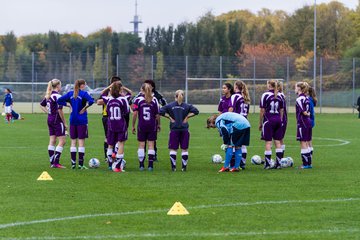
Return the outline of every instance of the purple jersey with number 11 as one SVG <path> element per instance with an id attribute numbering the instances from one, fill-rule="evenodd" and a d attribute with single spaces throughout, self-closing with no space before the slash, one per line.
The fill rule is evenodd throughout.
<path id="1" fill-rule="evenodd" d="M 138 129 L 140 129 L 152 131 L 156 131 L 157 129 L 156 115 L 160 114 L 159 113 L 159 105 L 158 101 L 154 96 L 150 103 L 146 102 L 144 96 L 140 95 L 140 96 L 136 98 L 133 104 L 133 111 L 138 111 L 138 118 L 139 120 L 138 125 Z"/>
<path id="2" fill-rule="evenodd" d="M 127 130 L 127 126 L 125 118 L 125 114 L 129 114 L 130 110 L 130 108 L 127 99 L 123 97 L 113 98 L 112 96 L 106 97 L 107 96 L 102 96 L 103 101 L 106 105 L 106 109 L 108 118 L 108 129 L 112 132 L 126 132 Z"/>
<path id="3" fill-rule="evenodd" d="M 273 121 L 279 120 L 281 119 L 280 114 L 280 109 L 283 109 L 283 102 L 281 98 L 279 96 L 276 98 L 273 90 L 269 90 L 262 95 L 260 103 L 260 108 L 264 108 L 266 110 L 265 111 L 264 119 L 271 120 L 269 121 L 275 120 Z"/>

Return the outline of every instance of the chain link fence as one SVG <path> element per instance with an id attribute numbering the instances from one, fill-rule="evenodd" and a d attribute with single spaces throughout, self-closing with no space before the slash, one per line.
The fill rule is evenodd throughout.
<path id="1" fill-rule="evenodd" d="M 318 99 L 318 106 L 321 112 L 322 107 L 345 108 L 352 108 L 356 103 L 357 98 L 360 94 L 360 59 L 335 59 L 319 58 L 316 67 L 316 82 L 313 78 L 314 66 L 311 60 L 303 61 L 299 63 L 298 59 L 287 57 L 280 57 L 276 59 L 230 57 L 208 56 L 164 56 L 160 55 L 154 56 L 134 55 L 124 56 L 120 55 L 112 56 L 105 54 L 98 56 L 88 53 L 78 55 L 70 54 L 52 54 L 39 52 L 35 53 L 16 55 L 5 52 L 0 58 L 0 88 L 10 88 L 13 92 L 15 102 L 38 103 L 44 95 L 47 82 L 54 78 L 61 79 L 64 91 L 67 84 L 71 84 L 77 79 L 82 78 L 86 80 L 90 88 L 99 90 L 107 85 L 112 75 L 118 75 L 122 78 L 125 85 L 137 92 L 144 80 L 151 79 L 155 81 L 157 88 L 167 99 L 172 100 L 174 93 L 177 89 L 186 89 L 187 101 L 193 104 L 217 104 L 221 95 L 221 85 L 228 79 L 244 79 L 248 86 L 250 91 L 252 105 L 258 105 L 261 94 L 266 88 L 265 79 L 283 79 L 285 91 L 290 105 L 295 99 L 294 89 L 295 83 L 299 81 L 306 81 L 316 88 Z M 194 78 L 210 79 L 201 81 L 190 81 Z"/>

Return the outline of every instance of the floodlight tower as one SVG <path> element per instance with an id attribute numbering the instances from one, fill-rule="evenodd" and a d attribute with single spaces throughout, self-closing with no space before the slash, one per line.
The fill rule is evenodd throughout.
<path id="1" fill-rule="evenodd" d="M 137 35 L 142 32 L 139 31 L 139 24 L 143 22 L 140 19 L 140 18 L 137 13 L 137 7 L 138 5 L 137 0 L 135 0 L 135 13 L 133 21 L 129 22 L 132 23 L 133 23 L 134 27 L 133 33 L 136 35 Z"/>

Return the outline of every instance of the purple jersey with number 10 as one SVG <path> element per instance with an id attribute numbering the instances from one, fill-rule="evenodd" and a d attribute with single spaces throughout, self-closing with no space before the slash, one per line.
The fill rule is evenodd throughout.
<path id="1" fill-rule="evenodd" d="M 112 96 L 106 97 L 107 96 L 102 96 L 103 101 L 106 105 L 106 109 L 108 118 L 108 129 L 112 132 L 126 132 L 127 130 L 127 125 L 125 119 L 125 115 L 130 113 L 130 108 L 127 99 L 123 97 L 113 98 Z"/>
<path id="2" fill-rule="evenodd" d="M 153 131 L 156 131 L 157 129 L 156 115 L 160 114 L 159 113 L 159 105 L 158 101 L 154 96 L 150 103 L 146 102 L 145 97 L 141 95 L 135 99 L 133 105 L 133 111 L 138 111 L 138 129 Z"/>

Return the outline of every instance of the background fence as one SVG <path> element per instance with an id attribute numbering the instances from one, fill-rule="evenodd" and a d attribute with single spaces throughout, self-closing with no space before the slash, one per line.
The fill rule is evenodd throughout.
<path id="1" fill-rule="evenodd" d="M 47 54 L 41 52 L 18 55 L 7 53 L 0 57 L 0 88 L 12 88 L 15 102 L 27 102 L 38 103 L 44 95 L 47 82 L 54 78 L 60 79 L 64 87 L 79 78 L 85 79 L 91 88 L 105 87 L 108 83 L 108 79 L 113 75 L 120 75 L 125 85 L 137 92 L 145 79 L 152 79 L 156 82 L 157 88 L 167 99 L 172 100 L 174 93 L 177 89 L 187 89 L 187 98 L 190 103 L 197 104 L 217 104 L 219 100 L 221 83 L 228 78 L 238 78 L 247 79 L 251 96 L 252 105 L 258 105 L 260 96 L 267 86 L 262 82 L 255 79 L 270 79 L 275 78 L 284 80 L 286 93 L 290 105 L 295 98 L 293 89 L 296 82 L 305 80 L 315 87 L 318 97 L 320 110 L 324 107 L 352 108 L 360 94 L 360 59 L 334 59 L 318 58 L 316 73 L 316 82 L 313 81 L 313 62 L 309 60 L 300 60 L 288 57 L 280 57 L 276 59 L 258 59 L 251 57 L 242 58 L 238 57 L 200 56 L 196 57 L 186 56 L 154 56 L 134 55 L 124 56 L 118 55 L 112 59 L 108 54 L 104 54 L 100 57 L 88 53 L 76 56 L 71 54 Z M 186 81 L 191 78 L 218 78 L 218 81 Z M 2 91 L 0 96 L 4 96 Z"/>

